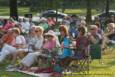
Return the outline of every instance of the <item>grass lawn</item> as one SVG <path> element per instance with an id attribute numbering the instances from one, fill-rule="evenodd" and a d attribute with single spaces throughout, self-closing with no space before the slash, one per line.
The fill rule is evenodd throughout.
<path id="1" fill-rule="evenodd" d="M 84 15 L 85 17 L 86 13 L 86 9 L 82 8 L 80 9 L 66 9 L 64 12 L 68 14 L 73 14 Z M 98 14 L 97 13 L 97 11 L 93 9 L 92 11 L 92 15 Z"/>
<path id="2" fill-rule="evenodd" d="M 103 60 L 104 64 L 100 64 L 98 60 L 94 60 L 90 65 L 90 70 L 88 74 L 83 77 L 115 77 L 115 72 L 114 74 L 115 70 L 115 48 L 109 48 L 105 50 L 107 51 L 106 52 L 103 56 Z M 4 64 L 0 64 L 0 77 L 34 77 L 32 76 L 26 75 L 21 73 L 15 72 L 6 72 L 5 69 L 6 65 L 7 67 L 7 63 L 2 63 Z M 67 77 L 82 77 L 82 75 L 74 75 L 72 76 L 64 76 Z"/>
<path id="3" fill-rule="evenodd" d="M 81 9 L 83 8 L 79 9 L 66 9 L 64 12 L 64 13 L 71 14 L 86 15 L 86 9 Z M 10 12 L 9 7 L 6 7 L 0 6 L 0 16 L 8 16 Z M 22 16 L 27 13 L 31 13 L 29 12 L 29 8 L 27 7 L 18 7 L 18 12 L 19 16 Z M 96 10 L 92 10 L 92 13 L 93 15 L 98 13 L 97 12 Z M 30 12 L 34 15 L 36 15 L 38 13 L 36 12 Z M 59 10 L 61 10 L 60 8 Z"/>
<path id="4" fill-rule="evenodd" d="M 115 72 L 114 74 L 115 70 L 115 48 L 108 48 L 107 50 L 106 48 L 106 52 L 103 56 L 103 60 L 104 64 L 100 64 L 98 60 L 93 61 L 90 65 L 90 70 L 88 74 L 83 77 L 114 77 L 115 77 Z M 2 63 L 4 64 L 0 64 L 0 77 L 34 77 L 32 76 L 26 75 L 21 73 L 15 72 L 6 72 L 5 69 L 6 65 L 7 67 L 7 63 Z M 73 13 L 85 15 L 86 14 L 86 10 L 84 9 L 77 9 L 75 10 L 67 9 L 66 8 L 65 13 Z M 9 14 L 9 8 L 7 7 L 0 7 L 0 16 L 8 16 Z M 25 7 L 21 8 L 22 7 L 18 8 L 19 14 L 21 16 L 22 16 L 26 13 L 29 13 L 29 8 Z M 82 77 L 81 75 L 76 75 L 74 76 L 66 76 L 69 77 Z M 93 14 L 96 14 L 96 11 L 94 10 L 92 10 Z M 34 12 L 33 14 L 35 15 L 36 13 Z"/>
<path id="5" fill-rule="evenodd" d="M 10 15 L 10 11 L 9 7 L 6 7 L 0 6 L 0 16 L 9 16 Z M 29 10 L 29 8 L 25 7 L 20 7 L 19 6 L 18 11 L 19 16 L 23 16 L 25 15 L 23 14 L 30 13 Z M 38 12 L 33 12 L 31 13 L 35 15 L 37 13 Z"/>

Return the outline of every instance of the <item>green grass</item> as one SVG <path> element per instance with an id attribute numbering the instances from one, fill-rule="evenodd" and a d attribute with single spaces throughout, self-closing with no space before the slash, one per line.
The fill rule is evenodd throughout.
<path id="1" fill-rule="evenodd" d="M 88 74 L 83 77 L 115 77 L 115 73 L 114 75 L 115 69 L 115 48 L 109 48 L 107 49 L 106 50 L 106 54 L 103 55 L 103 59 L 104 63 L 103 65 L 99 63 L 99 61 L 97 60 L 93 61 L 90 65 L 90 70 Z M 7 67 L 7 63 L 2 63 L 4 64 L 0 64 L 0 77 L 34 77 L 32 76 L 26 75 L 21 73 L 15 72 L 6 72 L 5 69 L 6 65 Z M 82 15 L 86 15 L 86 10 L 84 9 L 73 9 L 75 10 L 70 9 L 66 9 L 65 12 L 65 13 L 78 14 Z M 0 16 L 8 16 L 9 14 L 9 8 L 7 7 L 0 7 Z M 22 16 L 27 13 L 29 13 L 29 8 L 25 7 L 19 7 L 18 10 L 20 16 Z M 92 13 L 94 14 L 98 13 L 94 10 L 92 10 Z M 71 76 L 74 77 L 81 77 L 81 75 L 74 75 L 76 76 Z M 37 12 L 32 13 L 35 15 L 36 13 Z"/>
<path id="2" fill-rule="evenodd" d="M 82 15 L 86 15 L 86 9 L 66 9 L 64 12 L 68 14 L 75 14 Z M 92 11 L 92 15 L 98 14 L 97 13 L 97 11 L 93 9 Z"/>
<path id="3" fill-rule="evenodd" d="M 0 7 L 0 16 L 2 16 L 9 15 L 9 11 L 10 11 L 8 7 Z"/>
<path id="4" fill-rule="evenodd" d="M 89 73 L 88 73 L 83 77 L 115 77 L 115 72 L 114 74 L 115 70 L 115 48 L 107 48 L 105 54 L 103 56 L 103 60 L 104 64 L 100 64 L 98 60 L 94 60 L 90 65 L 90 68 Z M 8 62 L 1 64 L 0 65 L 0 71 L 1 69 L 0 73 L 0 77 L 34 77 L 32 76 L 26 75 L 21 73 L 15 72 L 7 72 L 5 71 L 5 67 L 6 67 Z M 84 75 L 79 75 L 75 73 L 77 75 L 69 76 L 64 76 L 67 77 L 81 77 Z"/>
<path id="5" fill-rule="evenodd" d="M 0 6 L 0 16 L 9 16 L 10 15 L 10 11 L 9 7 L 6 7 Z M 31 13 L 31 12 L 30 12 L 28 7 L 20 7 L 19 6 L 18 11 L 19 16 L 24 16 L 24 14 L 29 13 Z M 38 12 L 32 12 L 32 14 L 34 14 L 34 15 Z"/>
<path id="6" fill-rule="evenodd" d="M 34 76 L 24 75 L 26 74 L 22 75 L 22 73 L 14 72 L 6 72 L 2 73 L 1 71 L 0 77 L 32 77 Z"/>
<path id="7" fill-rule="evenodd" d="M 86 9 L 81 9 L 83 8 L 79 9 L 66 9 L 64 12 L 64 13 L 71 14 L 86 15 Z M 19 16 L 24 16 L 24 14 L 29 13 L 33 13 L 31 14 L 35 15 L 39 12 L 30 12 L 28 7 L 18 7 L 18 12 Z M 10 11 L 9 8 L 10 7 L 6 7 L 0 6 L 0 16 L 9 16 Z M 93 9 L 92 12 L 93 15 L 98 13 L 97 12 L 97 11 Z M 59 10 L 61 10 L 60 8 Z"/>

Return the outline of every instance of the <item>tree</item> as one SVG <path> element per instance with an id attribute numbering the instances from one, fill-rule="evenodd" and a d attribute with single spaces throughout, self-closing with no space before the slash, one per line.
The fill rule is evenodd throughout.
<path id="1" fill-rule="evenodd" d="M 106 17 L 110 16 L 109 15 L 109 6 L 110 8 L 109 4 L 110 6 L 110 1 L 108 0 L 106 0 Z"/>
<path id="2" fill-rule="evenodd" d="M 17 0 L 9 0 L 10 6 L 9 4 L 10 8 L 10 17 L 13 17 L 14 18 L 15 16 L 16 20 L 18 20 L 18 16 L 17 5 Z"/>
<path id="3" fill-rule="evenodd" d="M 86 18 L 86 22 L 89 24 L 91 21 L 91 14 L 92 16 L 91 9 L 92 11 L 91 4 L 91 0 L 86 0 L 87 12 Z"/>

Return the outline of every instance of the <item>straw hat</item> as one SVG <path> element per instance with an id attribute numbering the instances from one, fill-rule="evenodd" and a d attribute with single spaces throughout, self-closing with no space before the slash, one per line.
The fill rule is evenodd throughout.
<path id="1" fill-rule="evenodd" d="M 20 35 L 21 32 L 20 29 L 15 27 L 16 28 L 12 28 L 12 31 Z"/>
<path id="2" fill-rule="evenodd" d="M 90 28 L 91 29 L 97 29 L 99 28 L 95 25 L 91 25 Z"/>

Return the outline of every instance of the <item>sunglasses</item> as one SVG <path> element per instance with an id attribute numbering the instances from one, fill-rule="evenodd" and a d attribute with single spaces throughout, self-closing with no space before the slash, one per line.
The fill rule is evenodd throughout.
<path id="1" fill-rule="evenodd" d="M 92 30 L 96 30 L 94 29 L 89 29 Z"/>
<path id="2" fill-rule="evenodd" d="M 36 33 L 40 31 L 35 31 Z"/>

